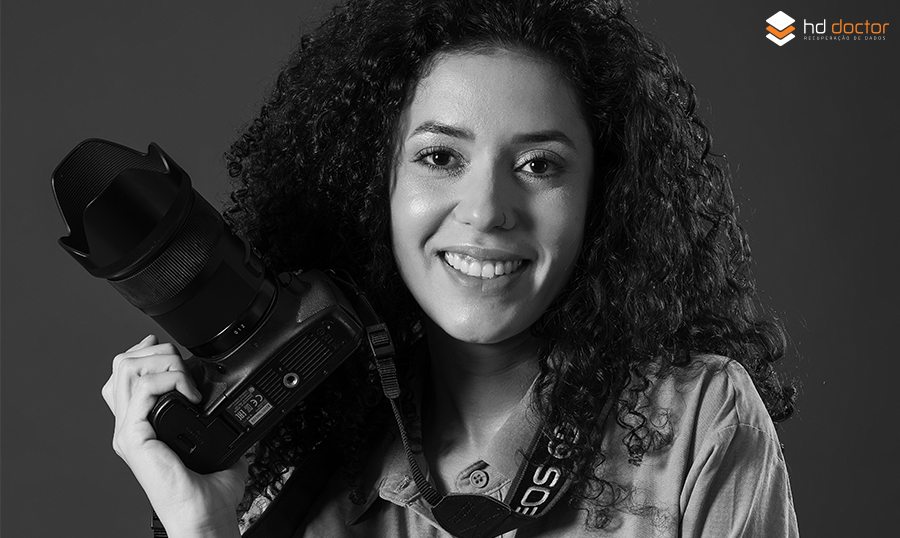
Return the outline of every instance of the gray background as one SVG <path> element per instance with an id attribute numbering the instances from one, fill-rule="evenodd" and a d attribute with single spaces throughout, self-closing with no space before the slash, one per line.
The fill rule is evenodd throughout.
<path id="1" fill-rule="evenodd" d="M 55 242 L 66 232 L 52 197 L 48 177 L 56 164 L 81 139 L 100 136 L 141 150 L 155 140 L 190 173 L 199 192 L 219 204 L 228 192 L 222 156 L 241 125 L 251 118 L 278 65 L 296 41 L 301 27 L 326 12 L 321 1 L 164 1 L 160 2 L 9 0 L 2 5 L 2 381 L 3 529 L 7 536 L 147 536 L 148 508 L 143 494 L 109 444 L 114 423 L 99 394 L 113 356 L 158 328 L 102 281 L 91 278 Z M 765 299 L 786 321 L 795 350 L 784 366 L 803 383 L 797 415 L 781 427 L 801 530 L 805 536 L 887 535 L 896 494 L 897 401 L 898 357 L 895 344 L 898 321 L 898 156 L 900 17 L 895 3 L 878 1 L 670 2 L 644 0 L 637 4 L 637 18 L 667 45 L 697 89 L 718 152 L 728 154 L 757 262 L 756 274 Z M 800 37 L 780 48 L 765 40 L 765 19 L 780 10 L 801 20 L 890 22 L 885 42 L 805 42 Z"/>

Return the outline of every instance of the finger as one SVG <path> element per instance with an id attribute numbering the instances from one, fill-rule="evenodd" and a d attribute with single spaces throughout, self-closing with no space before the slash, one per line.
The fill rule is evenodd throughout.
<path id="1" fill-rule="evenodd" d="M 116 385 L 116 371 L 118 363 L 122 361 L 129 354 L 151 346 L 158 345 L 158 340 L 155 335 L 151 334 L 130 348 L 124 353 L 117 355 L 112 362 L 112 367 L 113 371 L 110 376 L 104 384 L 101 390 L 101 395 L 110 410 L 115 414 L 115 401 L 114 396 Z"/>
<path id="2" fill-rule="evenodd" d="M 178 373 L 180 382 L 178 390 L 193 403 L 198 403 L 202 400 L 200 394 L 186 369 L 185 362 L 177 355 L 163 354 L 141 357 L 127 358 L 120 361 L 112 377 L 111 398 L 113 405 L 112 410 L 118 421 L 128 410 L 136 386 L 143 377 L 166 372 Z M 165 392 L 175 389 L 174 385 Z"/>
<path id="3" fill-rule="evenodd" d="M 140 347 L 133 348 L 123 353 L 121 353 L 114 358 L 114 365 L 124 359 L 135 358 L 153 355 L 163 354 L 176 355 L 180 357 L 181 353 L 175 345 L 168 342 L 159 344 L 159 343 L 150 344 Z M 154 342 L 155 338 L 149 342 Z"/>
<path id="4" fill-rule="evenodd" d="M 184 370 L 185 366 L 181 356 L 173 345 L 166 343 L 140 349 L 133 352 L 117 355 L 113 361 L 113 390 L 117 389 L 120 382 L 149 373 L 173 370 Z"/>
<path id="5" fill-rule="evenodd" d="M 136 351 L 145 347 L 158 344 L 158 340 L 156 336 L 152 334 L 150 334 L 141 341 L 127 350 L 126 352 Z"/>
<path id="6" fill-rule="evenodd" d="M 142 431 L 146 431 L 144 427 L 149 426 L 148 417 L 160 396 L 175 390 L 192 400 L 199 401 L 199 395 L 188 376 L 185 372 L 177 371 L 166 371 L 143 376 L 136 380 L 133 389 L 133 394 L 122 416 L 120 428 L 124 430 L 139 424 Z M 146 435 L 145 438 L 156 438 L 155 433 L 151 435 Z"/>
<path id="7" fill-rule="evenodd" d="M 101 390 L 101 396 L 111 412 L 115 414 L 114 396 L 114 392 L 113 388 L 114 382 L 114 377 L 112 373 L 103 386 Z"/>
<path id="8" fill-rule="evenodd" d="M 176 391 L 191 399 L 196 399 L 199 395 L 188 377 L 184 372 L 173 371 L 150 374 L 142 377 L 135 383 L 133 396 L 126 411 L 125 421 L 145 421 L 161 395 Z"/>
<path id="9" fill-rule="evenodd" d="M 139 377 L 144 375 L 166 371 L 186 371 L 186 365 L 179 354 L 167 352 L 174 348 L 169 344 L 162 344 L 154 347 L 157 351 L 146 355 L 134 356 L 128 356 L 122 355 L 117 358 L 114 373 L 120 380 L 124 380 Z M 142 351 L 152 349 L 148 348 Z"/>
<path id="10" fill-rule="evenodd" d="M 119 382 L 122 378 L 123 372 L 127 374 L 129 370 L 123 370 L 123 364 L 129 368 L 133 368 L 135 364 L 129 360 L 144 357 L 156 355 L 165 355 L 170 356 L 166 360 L 176 363 L 181 363 L 181 356 L 177 348 L 170 343 L 158 344 L 149 345 L 156 341 L 156 336 L 150 335 L 141 342 L 147 344 L 142 348 L 140 343 L 129 351 L 116 355 L 112 362 L 112 366 L 111 385 L 108 390 L 109 395 L 118 394 Z M 113 398 L 113 404 L 116 404 Z"/>

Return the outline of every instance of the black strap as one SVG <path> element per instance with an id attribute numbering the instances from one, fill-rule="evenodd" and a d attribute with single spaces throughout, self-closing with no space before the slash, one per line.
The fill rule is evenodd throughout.
<path id="1" fill-rule="evenodd" d="M 395 350 L 387 327 L 379 318 L 363 293 L 350 282 L 343 281 L 336 279 L 343 284 L 350 286 L 356 296 L 356 309 L 361 321 L 366 328 L 366 336 L 370 351 L 375 360 L 384 393 L 391 404 L 394 416 L 398 426 L 413 478 L 419 491 L 428 502 L 433 505 L 437 503 L 441 497 L 426 479 L 416 461 L 410 445 L 399 405 L 400 387 L 395 364 L 393 358 Z"/>
<path id="2" fill-rule="evenodd" d="M 163 525 L 156 512 L 151 508 L 151 529 L 153 534 L 153 538 L 167 538 L 167 534 L 165 529 Z"/>
<path id="3" fill-rule="evenodd" d="M 389 400 L 397 423 L 411 472 L 415 483 L 419 491 L 428 503 L 434 506 L 440 501 L 441 497 L 426 479 L 419 466 L 411 449 L 406 430 L 403 421 L 398 402 L 399 392 L 399 384 L 397 380 L 396 370 L 392 358 L 377 361 L 378 370 L 384 389 L 385 395 Z"/>
<path id="4" fill-rule="evenodd" d="M 342 278 L 343 274 L 333 274 L 329 275 L 338 283 L 344 286 L 346 291 L 354 295 L 356 311 L 362 323 L 366 328 L 366 336 L 370 351 L 376 363 L 384 394 L 391 404 L 394 416 L 397 423 L 412 475 L 419 492 L 433 506 L 442 498 L 426 479 L 416 461 L 410 445 L 399 405 L 400 387 L 395 364 L 393 359 L 395 351 L 389 331 L 370 304 L 366 297 L 350 278 Z"/>
<path id="5" fill-rule="evenodd" d="M 242 538 L 291 538 L 302 523 L 311 507 L 325 488 L 337 465 L 337 451 L 332 449 L 326 442 L 319 446 L 303 464 L 295 468 L 290 477 L 276 497 L 259 518 L 243 533 Z"/>

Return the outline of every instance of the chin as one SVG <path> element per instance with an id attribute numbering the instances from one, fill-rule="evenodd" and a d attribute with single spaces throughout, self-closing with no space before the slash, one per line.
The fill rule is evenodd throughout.
<path id="1" fill-rule="evenodd" d="M 432 329 L 436 329 L 444 333 L 449 337 L 458 341 L 470 344 L 490 345 L 504 342 L 529 331 L 530 327 L 504 326 L 495 320 L 491 321 L 480 320 L 463 323 L 440 323 L 432 321 Z"/>

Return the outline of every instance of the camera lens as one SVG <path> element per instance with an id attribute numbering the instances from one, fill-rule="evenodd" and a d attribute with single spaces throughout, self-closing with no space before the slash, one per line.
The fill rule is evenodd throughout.
<path id="1" fill-rule="evenodd" d="M 69 236 L 60 239 L 60 244 L 93 275 L 105 279 L 131 303 L 152 317 L 177 341 L 197 356 L 212 357 L 226 353 L 249 335 L 274 299 L 276 287 L 247 243 L 233 234 L 217 211 L 192 188 L 189 176 L 153 143 L 146 154 L 107 141 L 92 139 L 81 143 L 59 165 L 53 174 L 53 186 L 58 205 L 69 230 Z"/>

